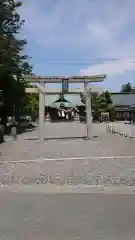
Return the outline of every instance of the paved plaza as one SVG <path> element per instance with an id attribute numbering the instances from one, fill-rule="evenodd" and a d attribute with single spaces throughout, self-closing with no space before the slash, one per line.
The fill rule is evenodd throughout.
<path id="1" fill-rule="evenodd" d="M 67 184 L 76 185 L 81 184 L 90 185 L 115 186 L 113 185 L 135 186 L 135 140 L 126 138 L 122 136 L 117 135 L 106 132 L 105 124 L 93 124 L 93 140 L 85 140 L 86 131 L 85 124 L 75 123 L 45 123 L 45 139 L 44 143 L 37 140 L 38 132 L 38 128 L 31 132 L 27 132 L 19 136 L 17 141 L 13 141 L 10 139 L 1 146 L 1 151 L 2 153 L 0 157 L 1 161 L 0 168 L 0 182 L 2 185 L 14 183 L 27 184 L 44 184 L 51 183 L 55 185 L 60 185 Z"/>
<path id="2" fill-rule="evenodd" d="M 86 125 L 82 123 L 76 122 L 71 123 L 45 123 L 44 132 L 45 139 L 44 143 L 40 142 L 37 138 L 39 134 L 38 127 L 31 131 L 18 136 L 18 140 L 13 142 L 11 138 L 8 138 L 6 142 L 0 145 L 0 159 L 6 161 L 14 161 L 35 159 L 46 158 L 71 158 L 95 157 L 120 156 L 128 156 L 135 155 L 135 141 L 132 139 L 127 139 L 121 136 L 112 134 L 107 132 L 104 124 L 93 124 L 93 140 L 85 140 L 86 132 Z"/>
<path id="3" fill-rule="evenodd" d="M 135 230 L 134 226 L 135 218 L 135 210 L 134 206 L 135 198 L 135 140 L 107 132 L 105 124 L 93 124 L 93 137 L 90 141 L 85 139 L 86 133 L 86 125 L 75 121 L 74 123 L 46 123 L 44 128 L 45 140 L 43 143 L 38 140 L 38 128 L 28 132 L 19 135 L 17 141 L 13 141 L 10 137 L 6 137 L 6 142 L 0 145 L 0 196 L 0 239 L 21 240 L 34 240 L 53 239 L 57 240 L 70 239 L 83 240 L 87 239 L 120 240 L 135 240 Z"/>
<path id="4" fill-rule="evenodd" d="M 0 191 L 1 196 L 0 199 L 0 239 L 3 240 L 7 239 L 14 240 L 54 240 L 86 240 L 90 239 L 95 240 L 99 239 L 102 240 L 135 240 L 135 229 L 134 225 L 135 221 L 135 209 L 134 205 L 135 201 L 135 195 L 130 195 L 94 194 L 45 194 L 42 192 L 36 192 L 36 187 L 34 192 L 16 192 Z"/>

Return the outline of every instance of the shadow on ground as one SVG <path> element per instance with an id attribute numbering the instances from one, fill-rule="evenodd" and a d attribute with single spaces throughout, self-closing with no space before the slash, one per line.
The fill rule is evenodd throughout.
<path id="1" fill-rule="evenodd" d="M 66 141 L 71 140 L 75 140 L 80 139 L 87 140 L 89 139 L 85 136 L 81 136 L 77 137 L 45 137 L 44 140 L 45 141 L 57 140 L 61 141 L 65 140 Z M 30 138 L 25 138 L 25 140 L 39 140 L 39 137 L 32 137 Z M 92 139 L 98 138 L 98 136 L 93 136 Z"/>
<path id="2" fill-rule="evenodd" d="M 20 135 L 26 132 L 31 132 L 35 130 L 35 126 L 33 125 L 28 126 L 30 127 L 25 127 L 17 126 L 17 135 Z M 10 127 L 5 130 L 5 135 L 11 135 L 11 128 L 13 127 Z"/>

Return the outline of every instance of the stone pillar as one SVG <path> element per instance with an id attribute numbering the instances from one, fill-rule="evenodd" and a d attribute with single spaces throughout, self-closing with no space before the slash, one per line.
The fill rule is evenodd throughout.
<path id="1" fill-rule="evenodd" d="M 44 92 L 43 94 L 40 90 L 39 93 L 39 136 L 41 141 L 44 141 L 44 126 L 45 112 L 45 105 L 44 96 Z"/>
<path id="2" fill-rule="evenodd" d="M 86 103 L 85 102 L 86 110 L 86 122 L 87 134 L 87 138 L 90 139 L 92 138 L 92 115 L 91 100 L 91 95 L 90 91 L 88 94 L 88 82 L 85 82 L 84 85 L 86 100 L 85 99 Z"/>

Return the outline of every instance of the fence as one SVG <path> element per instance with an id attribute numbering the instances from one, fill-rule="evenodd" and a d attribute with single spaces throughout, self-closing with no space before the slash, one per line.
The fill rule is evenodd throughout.
<path id="1" fill-rule="evenodd" d="M 106 123 L 106 128 L 107 132 L 111 132 L 112 133 L 121 135 L 128 138 L 134 138 L 135 136 L 135 130 L 133 126 L 126 125 L 121 123 L 108 123 L 107 125 Z"/>

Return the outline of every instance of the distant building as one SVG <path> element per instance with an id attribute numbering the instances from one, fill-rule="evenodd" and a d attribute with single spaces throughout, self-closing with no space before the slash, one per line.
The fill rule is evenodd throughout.
<path id="1" fill-rule="evenodd" d="M 113 104 L 115 108 L 116 112 L 116 119 L 119 120 L 131 120 L 135 121 L 135 93 L 119 93 L 115 92 L 117 93 L 112 93 L 112 98 Z"/>
<path id="2" fill-rule="evenodd" d="M 45 96 L 45 111 L 46 115 L 49 114 L 51 122 L 52 121 L 56 121 L 61 119 L 69 120 L 73 120 L 75 114 L 79 114 L 80 116 L 80 117 L 85 115 L 85 104 L 82 103 L 81 99 L 80 94 L 69 94 L 63 93 L 59 95 L 58 94 L 54 95 L 48 94 Z"/>
<path id="3" fill-rule="evenodd" d="M 68 92 L 63 91 L 63 93 L 61 94 L 47 94 L 45 97 L 45 106 L 46 114 L 49 114 L 50 118 L 51 121 L 55 121 L 57 120 L 64 119 L 73 120 L 73 118 L 74 114 L 78 111 L 78 112 L 80 119 L 84 119 L 86 114 L 85 109 L 85 105 L 82 101 L 80 94 L 68 94 Z M 135 123 L 135 93 L 119 93 L 115 92 L 117 93 L 111 93 L 111 96 L 116 113 L 115 117 L 117 121 L 118 120 L 128 120 L 132 121 L 132 119 Z M 65 115 L 66 116 L 62 117 L 62 111 L 64 111 Z M 66 89 L 65 85 L 62 89 Z"/>

